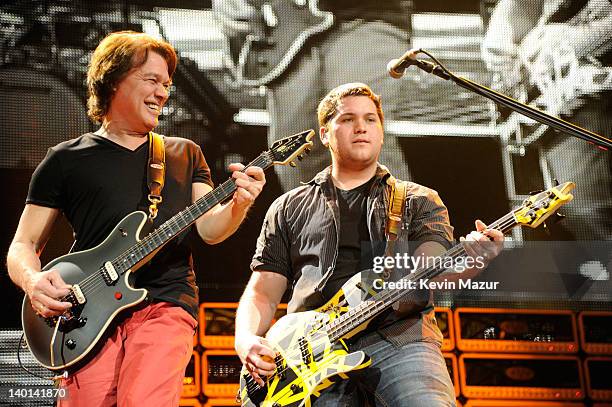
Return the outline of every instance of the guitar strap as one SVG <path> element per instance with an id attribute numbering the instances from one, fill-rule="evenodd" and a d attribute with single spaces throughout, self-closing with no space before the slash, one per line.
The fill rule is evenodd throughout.
<path id="1" fill-rule="evenodd" d="M 390 176 L 387 178 L 388 204 L 387 219 L 385 231 L 386 238 L 385 257 L 393 257 L 395 254 L 395 243 L 401 227 L 403 213 L 406 201 L 407 181 L 398 181 L 394 176 Z M 383 279 L 388 279 L 390 276 L 390 271 L 386 269 L 383 273 Z"/>
<path id="2" fill-rule="evenodd" d="M 161 193 L 164 186 L 165 174 L 165 152 L 164 139 L 162 135 L 150 131 L 149 134 L 149 155 L 147 171 L 147 184 L 150 192 L 148 198 L 151 204 L 149 206 L 149 219 L 152 220 L 156 218 L 158 211 L 158 206 L 162 201 L 162 197 Z"/>
<path id="3" fill-rule="evenodd" d="M 388 241 L 395 241 L 399 232 L 406 198 L 407 185 L 407 181 L 397 181 L 393 176 L 389 176 L 387 180 L 388 190 L 388 200 L 389 204 L 387 216 L 387 220 L 385 233 Z"/>

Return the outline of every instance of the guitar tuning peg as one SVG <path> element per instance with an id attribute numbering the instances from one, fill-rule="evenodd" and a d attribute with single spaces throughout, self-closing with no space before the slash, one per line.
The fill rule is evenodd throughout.
<path id="1" fill-rule="evenodd" d="M 304 152 L 307 154 L 311 152 L 311 148 L 305 148 Z"/>
<path id="2" fill-rule="evenodd" d="M 546 235 L 550 237 L 551 236 L 551 232 L 546 222 L 543 222 L 543 229 L 546 234 Z"/>
<path id="3" fill-rule="evenodd" d="M 555 178 L 554 177 L 553 182 L 554 186 L 558 186 L 559 185 L 559 181 Z"/>
<path id="4" fill-rule="evenodd" d="M 553 219 L 554 223 L 557 223 L 563 220 L 566 216 L 558 212 L 556 212 Z"/>
<path id="5" fill-rule="evenodd" d="M 290 163 L 289 161 L 289 165 L 292 167 L 296 167 L 297 166 L 295 162 L 291 161 Z"/>
<path id="6" fill-rule="evenodd" d="M 298 154 L 300 155 L 297 155 L 298 160 L 301 160 L 299 161 L 303 160 L 304 156 L 302 154 Z"/>

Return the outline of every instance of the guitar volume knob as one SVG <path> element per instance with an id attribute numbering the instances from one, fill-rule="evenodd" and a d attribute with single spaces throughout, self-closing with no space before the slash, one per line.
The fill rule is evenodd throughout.
<path id="1" fill-rule="evenodd" d="M 75 341 L 72 339 L 68 339 L 65 343 L 68 348 L 72 350 L 75 349 L 76 345 L 76 341 Z"/>

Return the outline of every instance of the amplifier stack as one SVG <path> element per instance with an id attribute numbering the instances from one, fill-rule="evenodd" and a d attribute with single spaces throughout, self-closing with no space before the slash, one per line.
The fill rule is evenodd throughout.
<path id="1" fill-rule="evenodd" d="M 612 338 L 612 312 L 518 309 L 488 308 L 455 308 L 436 308 L 436 321 L 443 335 L 442 351 L 454 386 L 458 407 L 579 407 L 583 406 L 612 407 Z M 234 328 L 237 303 L 202 303 L 200 307 L 199 331 L 194 339 L 194 353 L 186 372 L 181 403 L 183 407 L 222 407 L 239 405 L 235 400 L 242 365 L 234 350 Z M 286 304 L 278 308 L 276 320 L 286 314 Z"/>

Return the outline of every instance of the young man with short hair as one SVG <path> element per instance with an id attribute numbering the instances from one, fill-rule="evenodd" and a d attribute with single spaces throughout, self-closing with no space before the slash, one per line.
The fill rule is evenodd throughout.
<path id="1" fill-rule="evenodd" d="M 365 84 L 349 83 L 338 87 L 329 92 L 318 106 L 321 143 L 330 150 L 332 165 L 315 176 L 309 183 L 285 193 L 272 204 L 265 219 L 251 266 L 253 273 L 239 304 L 236 322 L 236 351 L 251 375 L 261 386 L 264 377 L 275 373 L 276 366 L 271 361 L 276 355 L 271 345 L 262 337 L 270 327 L 275 311 L 287 287 L 293 288 L 288 307 L 289 313 L 315 309 L 325 304 L 351 276 L 371 266 L 376 244 L 384 241 L 388 205 L 387 190 L 390 172 L 377 161 L 384 142 L 383 125 L 384 118 L 379 97 Z M 350 346 L 351 351 L 362 350 L 371 357 L 373 363 L 356 378 L 344 380 L 322 392 L 315 406 L 364 405 L 367 398 L 371 404 L 422 407 L 454 405 L 454 391 L 440 349 L 442 336 L 435 322 L 431 293 L 425 292 L 409 310 L 402 307 L 373 322 Z M 413 243 L 413 252 L 423 256 L 438 256 L 451 246 L 453 236 L 446 209 L 435 190 L 413 183 L 408 183 L 407 191 L 409 218 L 399 232 L 398 241 Z M 504 238 L 500 231 L 488 229 L 478 220 L 476 230 L 465 238 L 473 242 L 468 254 L 492 258 L 500 251 L 499 244 L 484 244 L 493 240 L 499 242 Z"/>

